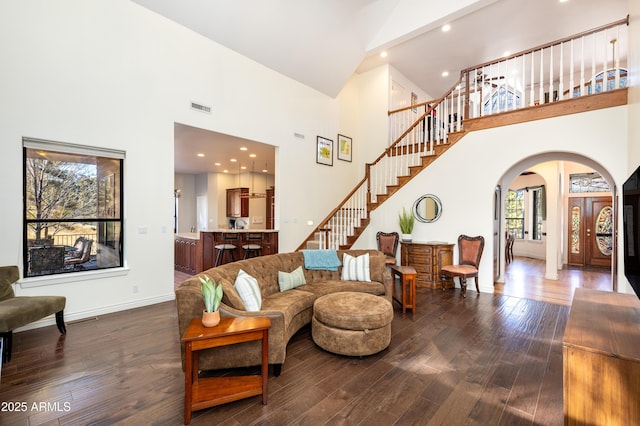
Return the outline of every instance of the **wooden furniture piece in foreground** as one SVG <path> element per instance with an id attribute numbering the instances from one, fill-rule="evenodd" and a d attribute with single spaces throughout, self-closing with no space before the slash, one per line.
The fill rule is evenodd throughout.
<path id="1" fill-rule="evenodd" d="M 582 288 L 576 288 L 563 340 L 564 425 L 640 425 L 640 301 L 635 295 L 614 293 Z"/>
<path id="2" fill-rule="evenodd" d="M 200 318 L 194 318 L 189 325 L 181 339 L 185 345 L 185 424 L 189 424 L 192 411 L 198 410 L 257 395 L 262 395 L 262 403 L 267 405 L 268 361 L 268 332 L 271 325 L 268 317 L 251 317 L 235 318 L 223 317 L 217 326 L 208 328 L 203 326 Z M 199 378 L 198 354 L 199 350 L 251 341 L 262 340 L 262 363 L 260 376 L 231 376 Z"/>
<path id="3" fill-rule="evenodd" d="M 414 267 L 408 266 L 401 266 L 391 265 L 390 267 L 393 283 L 393 298 L 397 300 L 401 303 L 403 313 L 405 313 L 407 309 L 411 309 L 414 315 L 416 311 L 416 277 L 417 273 Z M 396 297 L 395 286 L 395 281 L 396 275 L 399 279 L 400 285 L 400 298 Z"/>
<path id="4" fill-rule="evenodd" d="M 469 278 L 474 278 L 477 291 L 479 295 L 478 274 L 478 269 L 484 246 L 484 239 L 482 236 L 472 237 L 461 234 L 458 238 L 458 245 L 459 253 L 458 264 L 454 265 L 448 265 L 441 268 L 441 272 L 442 290 L 445 291 L 445 282 L 447 277 L 452 279 L 452 286 L 455 287 L 454 278 L 458 277 L 461 287 L 463 297 L 466 297 L 466 291 L 467 287 L 466 280 Z"/>
<path id="5" fill-rule="evenodd" d="M 440 271 L 443 266 L 452 264 L 453 260 L 453 250 L 454 244 L 450 244 L 445 242 L 417 242 L 401 242 L 401 265 L 414 267 L 416 271 L 416 284 L 420 287 L 438 288 L 440 285 Z"/>

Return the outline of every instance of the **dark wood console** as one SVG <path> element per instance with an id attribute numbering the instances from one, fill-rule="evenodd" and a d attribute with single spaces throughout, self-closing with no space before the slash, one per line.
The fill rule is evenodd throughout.
<path id="1" fill-rule="evenodd" d="M 454 244 L 442 242 L 401 242 L 401 264 L 407 266 L 411 266 L 415 268 L 417 275 L 416 280 L 417 286 L 435 288 L 441 288 L 440 273 L 441 267 L 445 265 L 451 265 L 453 261 L 453 250 Z M 452 286 L 452 282 L 447 282 L 447 286 Z"/>

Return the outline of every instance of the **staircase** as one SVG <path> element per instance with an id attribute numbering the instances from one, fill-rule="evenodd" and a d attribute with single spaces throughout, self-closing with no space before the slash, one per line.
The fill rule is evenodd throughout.
<path id="1" fill-rule="evenodd" d="M 316 228 L 297 249 L 349 249 L 369 225 L 370 213 L 458 142 L 470 131 L 604 108 L 627 103 L 627 53 L 619 48 L 628 45 L 628 18 L 529 50 L 462 70 L 458 81 L 442 98 L 389 112 L 390 145 L 376 160 L 366 165 L 365 176 L 346 197 Z"/>

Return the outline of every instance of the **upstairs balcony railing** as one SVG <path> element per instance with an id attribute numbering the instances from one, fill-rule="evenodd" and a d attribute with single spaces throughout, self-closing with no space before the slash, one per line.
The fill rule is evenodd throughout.
<path id="1" fill-rule="evenodd" d="M 329 214 L 299 248 L 304 248 L 306 242 L 319 234 L 319 248 L 336 248 L 349 246 L 357 237 L 370 212 L 392 192 L 425 167 L 425 159 L 436 156 L 439 147 L 445 148 L 454 134 L 464 132 L 464 119 L 476 118 L 559 102 L 563 100 L 592 95 L 627 87 L 628 17 L 607 25 L 492 61 L 462 70 L 458 81 L 440 98 L 389 112 L 389 146 L 374 162 L 367 164 L 365 176 L 338 207 Z"/>

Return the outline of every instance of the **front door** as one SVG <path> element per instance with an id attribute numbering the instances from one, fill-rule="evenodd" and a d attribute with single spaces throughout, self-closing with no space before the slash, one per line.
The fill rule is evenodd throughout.
<path id="1" fill-rule="evenodd" d="M 610 267 L 613 242 L 613 214 L 611 197 L 571 197 L 569 201 L 569 210 L 568 263 L 572 265 Z"/>

